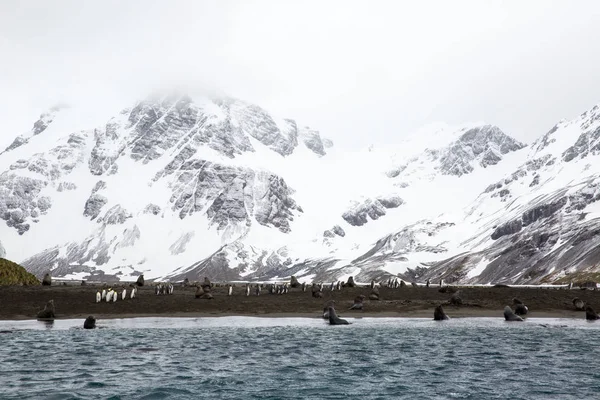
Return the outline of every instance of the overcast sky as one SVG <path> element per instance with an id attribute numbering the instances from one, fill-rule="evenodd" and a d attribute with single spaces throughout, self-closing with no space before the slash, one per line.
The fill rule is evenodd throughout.
<path id="1" fill-rule="evenodd" d="M 526 141 L 534 140 L 561 118 L 571 118 L 600 102 L 600 1 L 479 1 L 322 1 L 170 1 L 32 1 L 2 0 L 0 8 L 0 142 L 29 128 L 39 111 L 57 102 L 103 104 L 143 97 L 147 91 L 160 87 L 183 86 L 191 91 L 219 91 L 256 103 L 271 111 L 317 129 L 343 147 L 390 143 L 425 124 L 440 121 L 455 124 L 471 121 L 484 121 L 498 125 L 507 133 Z"/>

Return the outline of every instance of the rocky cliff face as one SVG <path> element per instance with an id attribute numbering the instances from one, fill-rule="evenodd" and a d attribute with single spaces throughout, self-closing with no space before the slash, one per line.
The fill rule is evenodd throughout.
<path id="1" fill-rule="evenodd" d="M 68 130 L 61 109 L 44 114 L 28 133 L 20 136 L 0 156 L 0 233 L 3 243 L 28 270 L 41 276 L 49 267 L 54 275 L 79 279 L 126 280 L 144 271 L 147 278 L 171 279 L 256 280 L 286 279 L 293 274 L 304 280 L 330 281 L 354 276 L 359 282 L 396 276 L 407 280 L 488 283 L 521 283 L 557 281 L 596 271 L 600 256 L 600 162 L 600 112 L 597 106 L 570 121 L 562 121 L 528 147 L 492 125 L 476 125 L 433 132 L 430 141 L 422 134 L 394 149 L 371 149 L 350 157 L 332 158 L 336 148 L 318 132 L 289 119 L 277 118 L 260 107 L 230 98 L 194 99 L 185 95 L 146 99 L 121 110 L 102 124 L 83 130 Z"/>

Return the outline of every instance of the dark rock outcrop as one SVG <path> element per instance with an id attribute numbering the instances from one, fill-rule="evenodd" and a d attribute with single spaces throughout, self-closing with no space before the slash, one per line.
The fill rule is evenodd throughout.
<path id="1" fill-rule="evenodd" d="M 362 226 L 368 222 L 367 216 L 374 220 L 376 220 L 386 214 L 386 209 L 397 208 L 405 202 L 400 197 L 396 196 L 388 196 L 386 197 L 379 197 L 375 199 L 368 199 L 361 203 L 356 205 L 351 209 L 345 212 L 342 217 L 345 221 L 354 226 Z"/>

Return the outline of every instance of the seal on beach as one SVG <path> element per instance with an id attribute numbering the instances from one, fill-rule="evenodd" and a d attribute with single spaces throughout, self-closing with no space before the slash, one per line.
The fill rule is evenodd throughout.
<path id="1" fill-rule="evenodd" d="M 335 301 L 333 300 L 329 300 L 329 301 L 325 303 L 323 311 L 323 319 L 329 319 L 329 307 L 334 307 Z"/>
<path id="2" fill-rule="evenodd" d="M 353 304 L 349 309 L 350 310 L 362 310 L 363 308 L 365 296 L 363 295 L 359 295 L 354 299 L 354 303 Z"/>
<path id="3" fill-rule="evenodd" d="M 296 276 L 291 276 L 290 283 L 290 287 L 295 288 L 299 287 L 300 285 L 299 281 L 297 280 Z"/>
<path id="4" fill-rule="evenodd" d="M 576 310 L 579 311 L 584 311 L 585 309 L 585 303 L 581 300 L 578 298 L 574 298 L 572 301 L 573 305 L 574 305 Z"/>
<path id="5" fill-rule="evenodd" d="M 345 285 L 346 286 L 351 287 L 355 287 L 356 285 L 355 281 L 354 280 L 353 276 L 350 276 L 348 279 L 348 280 Z"/>
<path id="6" fill-rule="evenodd" d="M 520 316 L 516 315 L 510 307 L 510 306 L 506 305 L 504 309 L 504 316 L 506 321 L 525 321 Z"/>
<path id="7" fill-rule="evenodd" d="M 198 286 L 195 294 L 195 298 L 200 299 L 213 299 L 213 295 L 210 292 L 210 287 L 206 287 Z"/>
<path id="8" fill-rule="evenodd" d="M 51 286 L 52 278 L 51 279 L 50 273 L 46 273 L 43 278 L 42 283 L 43 286 Z"/>
<path id="9" fill-rule="evenodd" d="M 350 323 L 346 320 L 342 319 L 338 317 L 333 306 L 329 306 L 328 309 L 328 316 L 330 325 L 347 325 Z"/>
<path id="10" fill-rule="evenodd" d="M 588 306 L 585 307 L 586 316 L 586 320 L 596 320 L 600 319 L 600 315 L 598 315 L 592 307 L 588 305 Z"/>
<path id="11" fill-rule="evenodd" d="M 53 300 L 49 300 L 45 306 L 44 310 L 41 311 L 37 313 L 37 319 L 40 320 L 54 320 L 55 316 L 55 308 Z"/>
<path id="12" fill-rule="evenodd" d="M 96 326 L 96 319 L 92 316 L 88 316 L 84 322 L 83 328 L 86 329 L 94 329 Z"/>
<path id="13" fill-rule="evenodd" d="M 515 314 L 518 315 L 526 315 L 528 312 L 528 308 L 522 301 L 517 298 L 513 298 L 513 303 L 515 307 Z"/>
<path id="14" fill-rule="evenodd" d="M 461 298 L 459 295 L 459 291 L 456 291 L 451 297 L 449 301 L 450 304 L 456 306 L 461 306 L 463 303 Z"/>
<path id="15" fill-rule="evenodd" d="M 142 287 L 140 286 L 144 286 L 145 282 L 143 274 L 142 274 L 137 278 L 136 283 L 136 285 Z"/>
<path id="16" fill-rule="evenodd" d="M 449 320 L 449 318 L 445 313 L 442 306 L 440 305 L 438 305 L 434 310 L 434 320 L 438 321 L 445 320 Z"/>
<path id="17" fill-rule="evenodd" d="M 380 300 L 380 293 L 378 288 L 374 286 L 373 286 L 372 290 L 369 296 L 369 300 Z"/>

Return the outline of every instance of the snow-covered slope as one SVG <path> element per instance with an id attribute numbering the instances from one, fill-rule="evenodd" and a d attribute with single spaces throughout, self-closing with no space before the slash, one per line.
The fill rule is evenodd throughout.
<path id="1" fill-rule="evenodd" d="M 50 269 L 55 276 L 102 279 L 129 279 L 144 271 L 146 277 L 173 280 L 209 276 L 215 279 L 279 279 L 295 274 L 305 280 L 332 280 L 354 275 L 360 280 L 398 275 L 406 279 L 440 279 L 479 282 L 533 282 L 558 279 L 569 273 L 595 266 L 597 260 L 600 163 L 594 161 L 600 149 L 600 113 L 597 107 L 570 122 L 562 122 L 528 147 L 493 126 L 475 122 L 455 128 L 441 124 L 427 126 L 391 147 L 372 147 L 352 153 L 343 152 L 317 132 L 290 119 L 278 118 L 257 106 L 232 98 L 193 98 L 186 96 L 155 97 L 93 117 L 74 107 L 54 109 L 42 115 L 30 131 L 18 137 L 0 156 L 0 235 L 8 256 L 38 275 Z"/>

